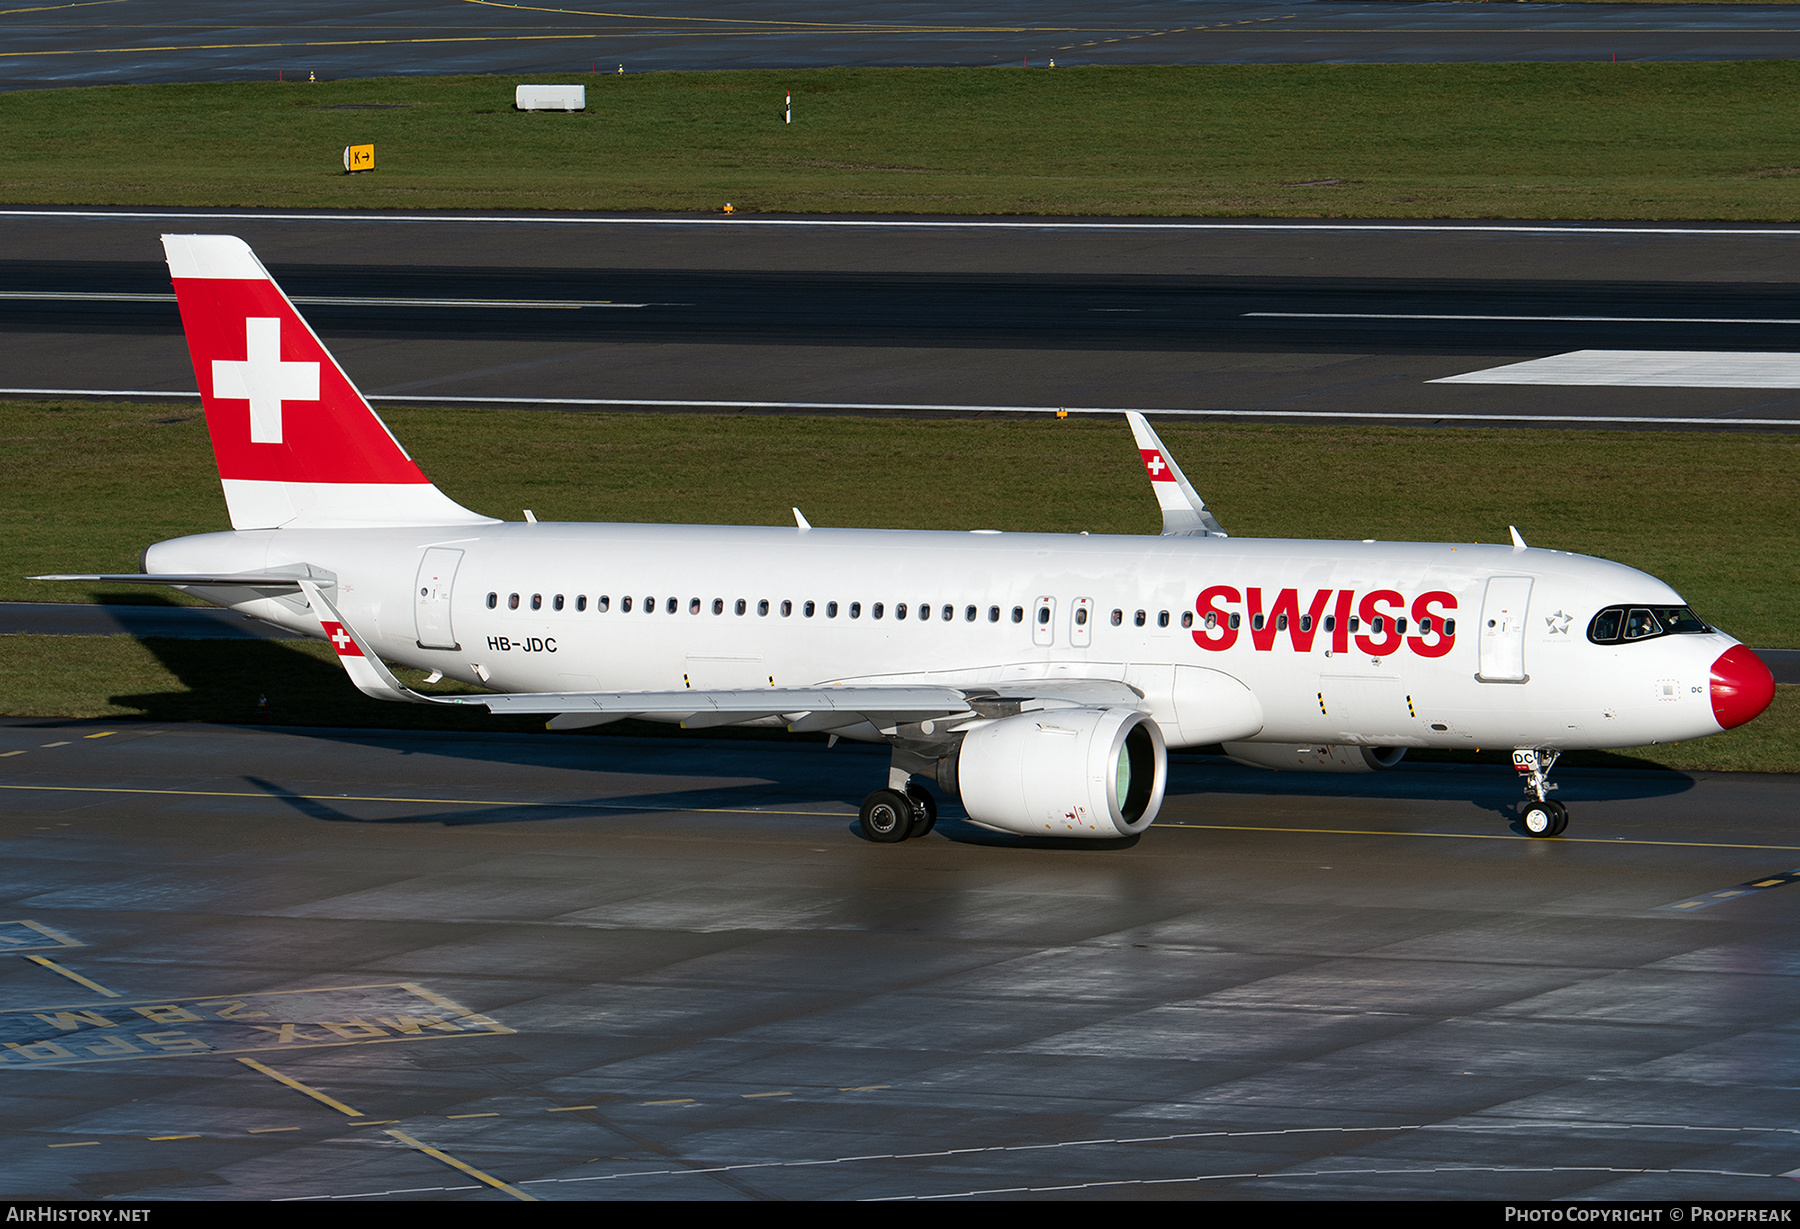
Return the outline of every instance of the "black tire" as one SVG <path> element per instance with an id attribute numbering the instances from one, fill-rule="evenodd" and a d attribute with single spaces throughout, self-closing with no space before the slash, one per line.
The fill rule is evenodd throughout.
<path id="1" fill-rule="evenodd" d="M 913 819 L 907 835 L 909 839 L 922 837 L 933 830 L 937 817 L 937 809 L 934 799 L 922 788 L 912 787 L 907 790 L 907 796 L 913 804 Z"/>
<path id="2" fill-rule="evenodd" d="M 863 835 L 874 843 L 897 843 L 906 839 L 912 826 L 914 808 L 910 797 L 897 791 L 883 789 L 870 794 L 862 803 L 859 822 Z"/>
<path id="3" fill-rule="evenodd" d="M 1551 838 L 1561 834 L 1567 826 L 1568 818 L 1566 808 L 1556 801 L 1534 801 L 1526 804 L 1521 814 L 1521 823 L 1528 835 L 1534 838 Z"/>

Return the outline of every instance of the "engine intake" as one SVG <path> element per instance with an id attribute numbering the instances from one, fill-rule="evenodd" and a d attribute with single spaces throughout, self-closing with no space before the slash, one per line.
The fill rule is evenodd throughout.
<path id="1" fill-rule="evenodd" d="M 1107 838 L 1139 834 L 1154 821 L 1163 799 L 1167 776 L 1167 752 L 1162 732 L 1144 713 L 1126 708 L 1072 708 L 1025 713 L 994 721 L 967 732 L 956 758 L 956 786 L 971 821 L 983 827 L 1017 834 Z"/>

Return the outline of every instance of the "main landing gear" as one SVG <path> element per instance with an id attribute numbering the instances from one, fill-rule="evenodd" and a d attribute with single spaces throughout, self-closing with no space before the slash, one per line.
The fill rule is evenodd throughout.
<path id="1" fill-rule="evenodd" d="M 901 787 L 878 790 L 868 796 L 862 804 L 859 822 L 864 836 L 875 843 L 896 843 L 914 837 L 924 836 L 933 829 L 937 816 L 935 801 L 921 786 L 903 781 Z"/>
<path id="2" fill-rule="evenodd" d="M 1547 779 L 1559 756 L 1558 752 L 1527 749 L 1513 751 L 1514 768 L 1524 776 L 1527 801 L 1521 813 L 1521 823 L 1529 835 L 1536 838 L 1559 837 L 1567 827 L 1569 816 L 1565 805 L 1548 798 L 1549 791 L 1558 788 Z"/>

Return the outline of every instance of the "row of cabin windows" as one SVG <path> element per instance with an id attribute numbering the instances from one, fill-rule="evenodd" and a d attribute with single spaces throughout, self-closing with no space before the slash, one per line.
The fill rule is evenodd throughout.
<path id="1" fill-rule="evenodd" d="M 933 619 L 934 605 L 922 602 L 912 609 L 912 616 L 922 621 Z M 982 616 L 978 606 L 969 603 L 960 611 L 965 622 L 974 623 Z M 937 608 L 940 621 L 954 622 L 958 611 L 952 603 Z M 1388 619 L 1378 615 L 1370 621 L 1371 633 L 1385 635 Z M 815 618 L 820 604 L 810 600 L 799 604 L 804 618 Z M 1150 612 L 1139 608 L 1131 617 L 1134 627 L 1147 627 Z M 593 601 L 595 611 L 605 613 L 611 609 L 610 595 L 600 595 Z M 824 617 L 835 620 L 840 614 L 839 602 L 823 602 Z M 988 623 L 1000 623 L 1003 608 L 990 604 L 985 612 Z M 563 611 L 568 605 L 564 594 L 554 594 L 549 601 L 552 611 Z M 908 603 L 895 603 L 891 612 L 896 621 L 908 619 Z M 734 614 L 741 616 L 748 614 L 749 601 L 738 597 L 731 606 Z M 869 615 L 879 621 L 889 612 L 882 602 L 871 604 Z M 702 599 L 693 596 L 686 605 L 690 616 L 703 613 Z M 789 599 L 778 603 L 780 616 L 791 618 L 796 604 Z M 520 610 L 523 600 L 520 593 L 510 593 L 506 601 L 508 610 Z M 659 599 L 645 596 L 640 609 L 645 613 L 656 613 Z M 572 609 L 585 613 L 590 602 L 586 595 L 575 595 Z M 1418 622 L 1418 634 L 1432 635 L 1434 620 L 1425 617 Z M 662 608 L 670 615 L 679 612 L 680 599 L 667 597 Z M 1219 615 L 1209 611 L 1202 623 L 1208 631 L 1219 627 Z M 1170 611 L 1157 611 L 1155 618 L 1157 628 L 1170 627 Z M 848 618 L 857 619 L 864 613 L 861 602 L 850 602 L 847 610 Z M 766 617 L 771 611 L 771 600 L 761 598 L 756 604 L 757 615 Z M 531 594 L 528 607 L 535 612 L 544 608 L 543 594 Z M 1073 617 L 1077 626 L 1085 626 L 1089 610 L 1077 606 Z M 1311 615 L 1300 615 L 1299 630 L 1307 634 L 1314 629 Z M 710 611 L 715 615 L 725 614 L 726 599 L 713 598 Z M 1277 631 L 1288 631 L 1289 617 L 1285 612 L 1274 617 Z M 1111 626 L 1123 626 L 1125 611 L 1116 607 L 1111 613 Z M 633 596 L 620 597 L 620 612 L 629 613 L 635 608 Z M 1395 632 L 1406 634 L 1409 620 L 1402 616 L 1392 620 Z M 1015 624 L 1024 622 L 1024 607 L 1013 606 L 1009 620 Z M 1047 625 L 1051 618 L 1051 608 L 1040 605 L 1036 621 Z M 1192 629 L 1196 616 L 1190 611 L 1180 615 L 1180 627 Z M 1226 626 L 1235 631 L 1241 624 L 1241 614 L 1229 613 Z M 1260 613 L 1251 619 L 1253 630 L 1265 630 L 1266 616 Z M 1336 616 L 1327 616 L 1321 621 L 1324 632 L 1335 632 Z M 1444 635 L 1455 635 L 1455 619 L 1447 619 L 1441 628 Z M 486 603 L 488 609 L 498 609 L 499 593 L 489 592 Z M 1347 620 L 1350 632 L 1361 631 L 1361 619 L 1353 615 Z"/>
<path id="2" fill-rule="evenodd" d="M 955 621 L 958 609 L 950 603 L 936 608 L 928 602 L 911 608 L 912 617 L 922 621 L 936 617 L 946 622 Z M 802 617 L 812 618 L 821 611 L 828 620 L 839 617 L 840 605 L 836 600 L 820 603 L 809 600 L 798 604 Z M 766 617 L 775 608 L 782 617 L 792 617 L 797 604 L 790 600 L 773 603 L 767 598 L 756 602 L 756 614 Z M 962 607 L 961 615 L 964 622 L 975 623 L 982 617 L 978 606 L 972 604 Z M 868 612 L 873 619 L 884 619 L 891 611 L 884 603 L 876 602 L 869 607 Z M 903 621 L 909 617 L 909 604 L 896 602 L 891 609 L 892 618 Z M 610 595 L 602 595 L 594 599 L 593 609 L 605 614 L 612 608 Z M 845 612 L 850 619 L 860 619 L 865 611 L 862 602 L 849 602 Z M 986 608 L 986 621 L 998 624 L 1003 618 L 1001 606 L 991 605 Z M 750 605 L 746 598 L 737 598 L 732 604 L 733 613 L 741 617 L 749 612 Z M 510 593 L 505 601 L 508 610 L 519 610 L 525 601 L 519 593 Z M 658 608 L 658 598 L 645 597 L 637 608 L 646 613 L 655 613 Z M 679 598 L 667 597 L 662 608 L 669 614 L 676 614 L 682 607 Z M 689 615 L 700 615 L 703 609 L 702 598 L 692 597 L 686 605 Z M 711 614 L 723 615 L 728 607 L 725 598 L 714 598 L 711 602 Z M 556 594 L 550 600 L 550 608 L 558 612 L 568 607 L 565 595 Z M 532 611 L 542 610 L 545 603 L 543 594 L 532 594 L 527 601 Z M 624 613 L 633 612 L 635 603 L 632 595 L 619 598 L 619 610 Z M 579 612 L 588 610 L 587 595 L 575 595 L 572 608 Z M 1014 606 L 1010 613 L 1011 623 L 1023 623 L 1025 616 L 1024 607 Z M 489 592 L 486 603 L 488 609 L 497 609 L 500 601 L 498 592 Z"/>

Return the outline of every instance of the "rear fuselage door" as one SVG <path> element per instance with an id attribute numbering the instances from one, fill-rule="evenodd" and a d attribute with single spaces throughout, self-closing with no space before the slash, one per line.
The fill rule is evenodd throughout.
<path id="1" fill-rule="evenodd" d="M 419 647 L 429 649 L 459 649 L 454 635 L 451 616 L 451 597 L 454 578 L 463 555 L 462 550 L 447 548 L 428 548 L 424 553 L 417 575 L 414 591 L 416 637 Z"/>
<path id="2" fill-rule="evenodd" d="M 1480 631 L 1479 680 L 1483 682 L 1524 682 L 1528 680 L 1525 659 L 1525 636 L 1527 611 L 1533 582 L 1532 577 L 1500 576 L 1489 579 L 1483 604 Z"/>

